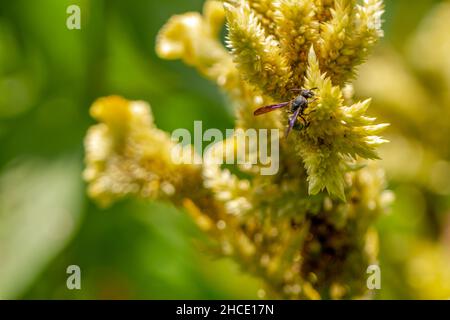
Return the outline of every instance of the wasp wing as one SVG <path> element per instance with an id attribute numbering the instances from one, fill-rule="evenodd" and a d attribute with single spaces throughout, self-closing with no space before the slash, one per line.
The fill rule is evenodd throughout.
<path id="1" fill-rule="evenodd" d="M 287 129 L 286 130 L 285 135 L 286 139 L 293 128 L 301 111 L 301 108 L 298 108 L 289 120 L 289 124 Z"/>
<path id="2" fill-rule="evenodd" d="M 287 106 L 291 102 L 283 102 L 285 103 L 276 104 L 262 107 L 254 111 L 254 115 L 256 116 L 264 114 Z"/>

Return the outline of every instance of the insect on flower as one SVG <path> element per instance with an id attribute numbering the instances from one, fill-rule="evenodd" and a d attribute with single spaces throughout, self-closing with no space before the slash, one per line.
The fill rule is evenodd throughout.
<path id="1" fill-rule="evenodd" d="M 311 89 L 292 89 L 291 91 L 300 93 L 299 95 L 290 101 L 272 105 L 262 107 L 256 110 L 254 113 L 255 116 L 261 115 L 279 109 L 289 106 L 290 107 L 289 111 L 293 114 L 288 118 L 288 126 L 286 130 L 285 136 L 287 137 L 297 122 L 298 118 L 302 118 L 305 128 L 309 127 L 309 123 L 304 117 L 305 113 L 304 113 L 307 108 L 309 103 L 313 101 L 307 100 L 314 97 L 315 95 L 313 91 L 319 88 L 313 88 Z M 312 100 L 316 101 L 317 99 Z"/>

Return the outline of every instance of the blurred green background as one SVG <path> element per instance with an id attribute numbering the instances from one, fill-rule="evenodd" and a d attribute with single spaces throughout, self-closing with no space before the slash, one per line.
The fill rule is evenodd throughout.
<path id="1" fill-rule="evenodd" d="M 83 139 L 87 129 L 93 122 L 88 113 L 89 107 L 96 98 L 112 94 L 150 102 L 158 127 L 167 131 L 182 127 L 192 129 L 194 120 L 202 120 L 205 127 L 224 129 L 233 127 L 232 111 L 226 108 L 227 102 L 215 86 L 178 61 L 161 61 L 154 53 L 155 39 L 159 29 L 173 14 L 202 10 L 203 0 L 152 1 L 148 0 L 18 0 L 14 1 L 0 0 L 0 299 L 20 298 L 35 299 L 206 299 L 257 298 L 258 281 L 242 274 L 237 266 L 229 261 L 211 258 L 200 244 L 204 238 L 184 213 L 167 204 L 124 201 L 106 210 L 99 209 L 86 197 L 81 175 L 83 168 Z M 450 245 L 444 234 L 449 231 L 449 191 L 442 194 L 432 191 L 417 178 L 407 179 L 395 173 L 387 161 L 389 186 L 397 196 L 391 213 L 380 219 L 378 226 L 381 241 L 380 256 L 382 275 L 382 289 L 376 296 L 380 298 L 430 298 L 445 295 L 450 284 L 447 271 L 438 269 L 447 262 L 439 250 Z M 373 57 L 383 57 L 386 51 L 397 53 L 401 60 L 409 41 L 423 20 L 440 1 L 424 0 L 387 0 L 385 19 L 385 38 Z M 377 96 L 366 83 L 356 86 L 358 94 L 375 97 L 373 113 L 395 126 L 409 120 L 396 117 L 377 105 Z M 411 256 L 432 255 L 421 269 L 439 273 L 440 278 L 424 280 L 410 272 Z M 82 273 L 82 290 L 69 291 L 66 287 L 66 267 L 73 264 L 80 265 Z M 66 29 L 66 9 L 71 3 L 81 6 L 82 30 Z M 421 133 L 402 125 L 396 135 L 408 138 L 415 133 L 416 141 L 423 141 Z M 413 75 L 421 83 L 426 83 L 429 75 L 418 72 Z M 362 70 L 366 80 L 371 78 L 371 69 Z M 439 157 L 446 165 L 450 157 L 447 153 Z M 423 285 L 431 291 L 424 296 Z M 448 137 L 443 137 L 441 143 L 448 143 Z"/>

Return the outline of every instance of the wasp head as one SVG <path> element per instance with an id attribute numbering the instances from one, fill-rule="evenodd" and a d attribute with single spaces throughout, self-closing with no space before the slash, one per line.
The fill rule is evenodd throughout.
<path id="1" fill-rule="evenodd" d="M 317 90 L 317 88 L 314 88 L 310 89 L 302 89 L 300 93 L 300 95 L 307 99 L 313 98 L 315 95 L 314 90 Z"/>

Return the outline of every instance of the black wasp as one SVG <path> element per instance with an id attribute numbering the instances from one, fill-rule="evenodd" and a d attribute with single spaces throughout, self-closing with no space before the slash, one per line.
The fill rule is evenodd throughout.
<path id="1" fill-rule="evenodd" d="M 304 117 L 305 113 L 304 112 L 308 107 L 309 102 L 311 102 L 307 100 L 313 98 L 315 95 L 313 91 L 319 88 L 313 88 L 311 89 L 292 89 L 291 91 L 295 92 L 299 92 L 299 95 L 290 101 L 272 105 L 262 107 L 256 110 L 254 113 L 255 116 L 261 115 L 290 105 L 290 111 L 293 115 L 289 117 L 287 130 L 285 136 L 287 137 L 292 129 L 293 129 L 299 117 L 303 120 L 305 127 L 308 127 L 309 124 Z"/>

